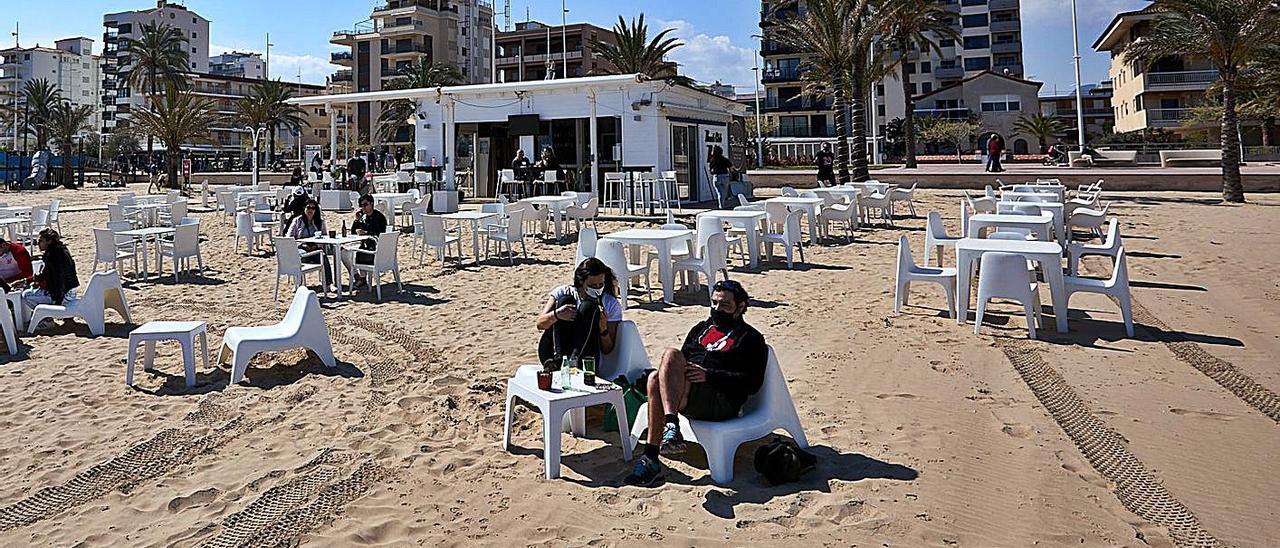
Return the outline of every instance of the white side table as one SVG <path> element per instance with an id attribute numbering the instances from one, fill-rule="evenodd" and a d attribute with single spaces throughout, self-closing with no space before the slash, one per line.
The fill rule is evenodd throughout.
<path id="1" fill-rule="evenodd" d="M 618 389 L 599 389 L 584 386 L 581 375 L 574 376 L 571 391 L 560 390 L 558 373 L 553 375 L 553 390 L 549 391 L 540 390 L 537 385 L 536 372 L 541 367 L 529 368 L 525 367 L 508 380 L 506 401 L 503 449 L 510 448 L 511 423 L 513 411 L 512 400 L 517 397 L 538 407 L 543 418 L 545 474 L 548 480 L 560 477 L 561 431 L 566 412 L 595 405 L 612 404 L 616 411 L 620 439 L 625 462 L 631 460 L 630 432 L 622 390 Z"/>
<path id="2" fill-rule="evenodd" d="M 191 388 L 195 383 L 195 367 L 194 350 L 196 335 L 200 336 L 202 365 L 207 369 L 207 335 L 205 322 L 197 321 L 152 321 L 144 324 L 130 333 L 126 377 L 126 384 L 132 386 L 138 343 L 144 343 L 144 370 L 151 370 L 153 365 L 155 342 L 163 340 L 178 340 L 182 347 L 186 387 Z"/>

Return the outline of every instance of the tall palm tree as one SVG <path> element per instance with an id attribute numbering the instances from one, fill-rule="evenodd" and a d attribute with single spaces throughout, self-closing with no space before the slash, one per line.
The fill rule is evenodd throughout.
<path id="1" fill-rule="evenodd" d="M 1056 134 L 1066 129 L 1065 125 L 1058 119 L 1039 113 L 1031 115 L 1021 115 L 1012 126 L 1015 131 L 1036 137 L 1038 140 L 1040 152 L 1046 154 L 1048 145 L 1047 141 Z"/>
<path id="2" fill-rule="evenodd" d="M 867 35 L 864 15 L 868 13 L 873 0 L 810 0 L 804 14 L 796 14 L 794 2 L 778 4 L 769 16 L 769 21 L 777 26 L 772 39 L 792 49 L 807 52 L 802 65 L 805 95 L 831 98 L 836 110 L 836 166 L 842 182 L 850 181 L 850 156 L 855 165 L 853 177 L 861 181 L 867 177 L 867 145 L 865 123 L 861 132 L 851 130 L 847 114 L 852 110 L 855 126 L 861 118 L 861 92 L 864 88 L 868 54 Z M 858 63 L 863 64 L 863 72 L 859 72 Z"/>
<path id="3" fill-rule="evenodd" d="M 1280 7 L 1275 0 L 1155 0 L 1151 7 L 1157 14 L 1149 33 L 1131 45 L 1124 53 L 1124 60 L 1151 63 L 1168 56 L 1190 56 L 1208 59 L 1217 69 L 1223 107 L 1221 122 L 1221 147 L 1223 159 L 1223 198 L 1229 202 L 1244 202 L 1240 166 L 1240 151 L 1237 85 L 1243 69 L 1252 62 L 1260 60 L 1268 53 L 1268 47 L 1280 41 Z"/>
<path id="4" fill-rule="evenodd" d="M 76 105 L 68 101 L 64 100 L 57 103 L 50 111 L 49 126 L 51 138 L 63 159 L 63 185 L 71 186 L 72 177 L 71 156 L 75 148 L 75 139 L 82 131 L 92 129 L 91 121 L 96 109 L 94 105 Z"/>
<path id="5" fill-rule="evenodd" d="M 60 89 L 44 78 L 29 80 L 22 87 L 22 95 L 24 103 L 24 127 L 26 133 L 34 133 L 36 137 L 36 149 L 40 150 L 47 146 L 49 138 L 49 127 L 52 110 L 63 100 Z"/>
<path id="6" fill-rule="evenodd" d="M 384 89 L 395 90 L 431 88 L 456 85 L 462 82 L 463 76 L 457 68 L 443 64 L 431 62 L 426 56 L 400 70 L 399 77 L 389 82 Z M 404 99 L 384 102 L 378 119 L 377 136 L 379 141 L 389 141 L 395 138 L 397 131 L 412 117 L 416 114 L 419 105 L 413 100 Z"/>
<path id="7" fill-rule="evenodd" d="M 916 168 L 916 138 L 914 118 L 914 94 L 910 80 L 911 54 L 920 51 L 932 51 L 942 54 L 937 42 L 942 39 L 959 40 L 961 35 L 946 22 L 955 15 L 947 10 L 944 0 L 896 0 L 885 4 L 882 20 L 882 33 L 893 46 L 899 56 L 900 79 L 905 106 L 904 117 L 904 137 L 906 144 L 905 164 L 907 168 Z"/>
<path id="8" fill-rule="evenodd" d="M 309 126 L 309 122 L 305 118 L 306 111 L 302 107 L 286 102 L 294 97 L 294 89 L 278 80 L 261 82 L 253 87 L 248 96 L 239 103 L 238 107 L 242 113 L 247 111 L 253 115 L 244 117 L 251 127 L 266 127 L 268 131 L 268 165 L 274 159 L 275 141 L 278 130 L 283 129 L 299 132 L 304 125 Z M 259 154 L 255 149 L 254 154 Z"/>
<path id="9" fill-rule="evenodd" d="M 136 128 L 159 139 L 167 148 L 167 172 L 170 185 L 176 188 L 178 184 L 177 176 L 182 143 L 212 143 L 209 128 L 221 122 L 222 118 L 218 113 L 216 105 L 211 100 L 181 91 L 173 87 L 168 87 L 165 94 L 141 110 L 135 112 L 132 118 Z"/>
<path id="10" fill-rule="evenodd" d="M 185 74 L 191 70 L 187 38 L 182 30 L 164 23 L 151 22 L 142 25 L 138 38 L 125 38 L 121 40 L 119 55 L 122 63 L 128 63 L 122 70 L 126 83 L 134 90 L 149 93 L 154 99 L 161 89 L 167 87 L 183 88 L 186 84 Z M 147 152 L 150 157 L 153 150 L 153 136 L 148 135 Z"/>
<path id="11" fill-rule="evenodd" d="M 629 74 L 638 73 L 654 79 L 670 77 L 674 64 L 666 59 L 671 52 L 684 44 L 674 37 L 667 36 L 676 29 L 668 28 L 663 30 L 650 39 L 645 16 L 643 12 L 629 23 L 620 15 L 613 29 L 617 41 L 616 45 L 593 40 L 592 47 L 613 66 L 603 71 L 612 74 Z M 687 83 L 692 81 L 687 78 L 677 77 Z"/>

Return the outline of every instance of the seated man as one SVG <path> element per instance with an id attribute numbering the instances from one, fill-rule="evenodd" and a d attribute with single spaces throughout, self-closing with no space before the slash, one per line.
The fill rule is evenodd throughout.
<path id="1" fill-rule="evenodd" d="M 750 299 L 746 291 L 737 281 L 725 280 L 714 285 L 710 318 L 695 325 L 689 332 L 681 349 L 667 349 L 656 372 L 648 377 L 649 426 L 643 455 L 626 481 L 631 485 L 652 486 L 664 477 L 658 454 L 675 454 L 683 450 L 683 440 L 678 426 L 677 413 L 694 420 L 721 421 L 737 417 L 745 401 L 762 387 L 768 359 L 768 349 L 763 336 L 743 320 Z"/>

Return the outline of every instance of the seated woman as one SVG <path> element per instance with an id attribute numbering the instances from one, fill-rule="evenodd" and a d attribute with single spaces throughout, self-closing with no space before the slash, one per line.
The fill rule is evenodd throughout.
<path id="1" fill-rule="evenodd" d="M 52 229 L 46 228 L 39 233 L 37 243 L 43 254 L 44 270 L 32 278 L 32 287 L 23 292 L 22 297 L 25 309 L 29 311 L 41 304 L 63 305 L 67 301 L 77 300 L 75 289 L 79 285 L 74 260 L 62 241 L 58 232 Z"/>
<path id="2" fill-rule="evenodd" d="M 9 242 L 0 237 L 0 286 L 7 293 L 15 286 L 22 286 L 33 277 L 31 257 L 26 249 L 21 243 Z"/>
<path id="3" fill-rule="evenodd" d="M 539 359 L 543 363 L 561 356 L 575 354 L 581 357 L 595 357 L 598 361 L 602 355 L 613 353 L 619 324 L 622 320 L 622 305 L 618 298 L 618 283 L 612 270 L 597 258 L 587 258 L 575 269 L 573 284 L 559 287 L 551 292 L 536 322 L 537 328 L 545 333 L 539 345 Z"/>

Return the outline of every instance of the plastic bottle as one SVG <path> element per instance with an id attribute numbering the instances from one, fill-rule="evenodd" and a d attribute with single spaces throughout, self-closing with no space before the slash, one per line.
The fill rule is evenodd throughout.
<path id="1" fill-rule="evenodd" d="M 565 365 L 561 367 L 561 388 L 568 391 L 572 385 L 572 375 L 571 371 L 575 367 L 577 360 L 576 354 L 573 354 L 566 357 Z"/>

